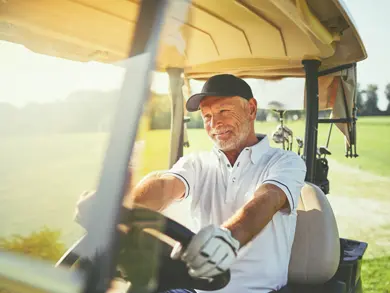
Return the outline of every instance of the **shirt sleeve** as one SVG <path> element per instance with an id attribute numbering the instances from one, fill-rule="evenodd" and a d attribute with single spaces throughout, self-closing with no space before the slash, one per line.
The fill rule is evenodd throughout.
<path id="1" fill-rule="evenodd" d="M 291 212 L 298 207 L 298 202 L 301 191 L 305 183 L 306 169 L 305 161 L 296 154 L 292 152 L 287 152 L 270 168 L 268 176 L 263 180 L 261 184 L 273 184 L 277 186 L 283 190 L 289 202 Z"/>
<path id="2" fill-rule="evenodd" d="M 180 158 L 172 167 L 172 168 L 166 171 L 163 176 L 170 175 L 175 177 L 179 179 L 184 183 L 185 187 L 185 194 L 181 199 L 187 198 L 194 189 L 194 184 L 196 180 L 195 159 L 195 155 L 191 154 L 192 155 L 187 155 Z"/>

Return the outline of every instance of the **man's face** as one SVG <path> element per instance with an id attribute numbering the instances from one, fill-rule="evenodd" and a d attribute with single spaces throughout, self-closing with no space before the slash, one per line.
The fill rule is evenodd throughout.
<path id="1" fill-rule="evenodd" d="M 253 116 L 251 113 L 252 101 L 249 102 L 239 97 L 219 98 L 221 97 L 206 97 L 201 101 L 200 108 L 206 132 L 211 139 L 218 148 L 224 151 L 230 151 L 238 149 L 245 143 L 250 133 L 253 120 Z"/>

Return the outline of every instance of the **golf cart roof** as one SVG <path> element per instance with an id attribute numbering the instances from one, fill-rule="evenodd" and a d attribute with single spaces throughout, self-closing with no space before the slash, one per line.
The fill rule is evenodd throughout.
<path id="1" fill-rule="evenodd" d="M 183 68 L 186 78 L 205 79 L 217 73 L 230 73 L 246 78 L 255 78 L 276 79 L 286 77 L 303 77 L 304 73 L 302 59 L 317 59 L 321 61 L 320 70 L 357 62 L 367 58 L 364 46 L 350 16 L 341 0 L 224 0 L 222 6 L 220 1 L 200 0 L 190 1 L 190 7 L 186 18 L 178 17 L 181 7 L 186 1 L 172 1 L 169 18 L 164 28 L 156 70 L 164 71 L 168 68 Z M 14 0 L 0 2 L 0 39 L 20 44 L 38 53 L 79 61 L 95 61 L 107 63 L 116 63 L 128 58 L 132 38 L 137 20 L 140 0 L 63 0 L 59 1 L 45 0 Z"/>

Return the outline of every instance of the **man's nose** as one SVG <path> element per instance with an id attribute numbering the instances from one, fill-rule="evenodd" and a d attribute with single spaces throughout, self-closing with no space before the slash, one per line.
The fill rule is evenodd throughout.
<path id="1" fill-rule="evenodd" d="M 211 123 L 211 127 L 214 128 L 215 128 L 222 123 L 221 119 L 219 115 L 220 114 L 215 114 L 212 116 Z"/>

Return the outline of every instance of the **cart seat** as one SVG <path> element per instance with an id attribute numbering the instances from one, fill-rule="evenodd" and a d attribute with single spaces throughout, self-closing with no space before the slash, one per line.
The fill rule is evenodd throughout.
<path id="1" fill-rule="evenodd" d="M 331 280 L 338 268 L 340 260 L 340 243 L 337 224 L 331 206 L 322 190 L 314 184 L 306 183 L 303 188 L 299 199 L 297 223 L 295 237 L 293 245 L 289 267 L 289 284 L 290 292 L 329 292 L 333 293 L 344 292 L 343 288 L 345 284 Z"/>

